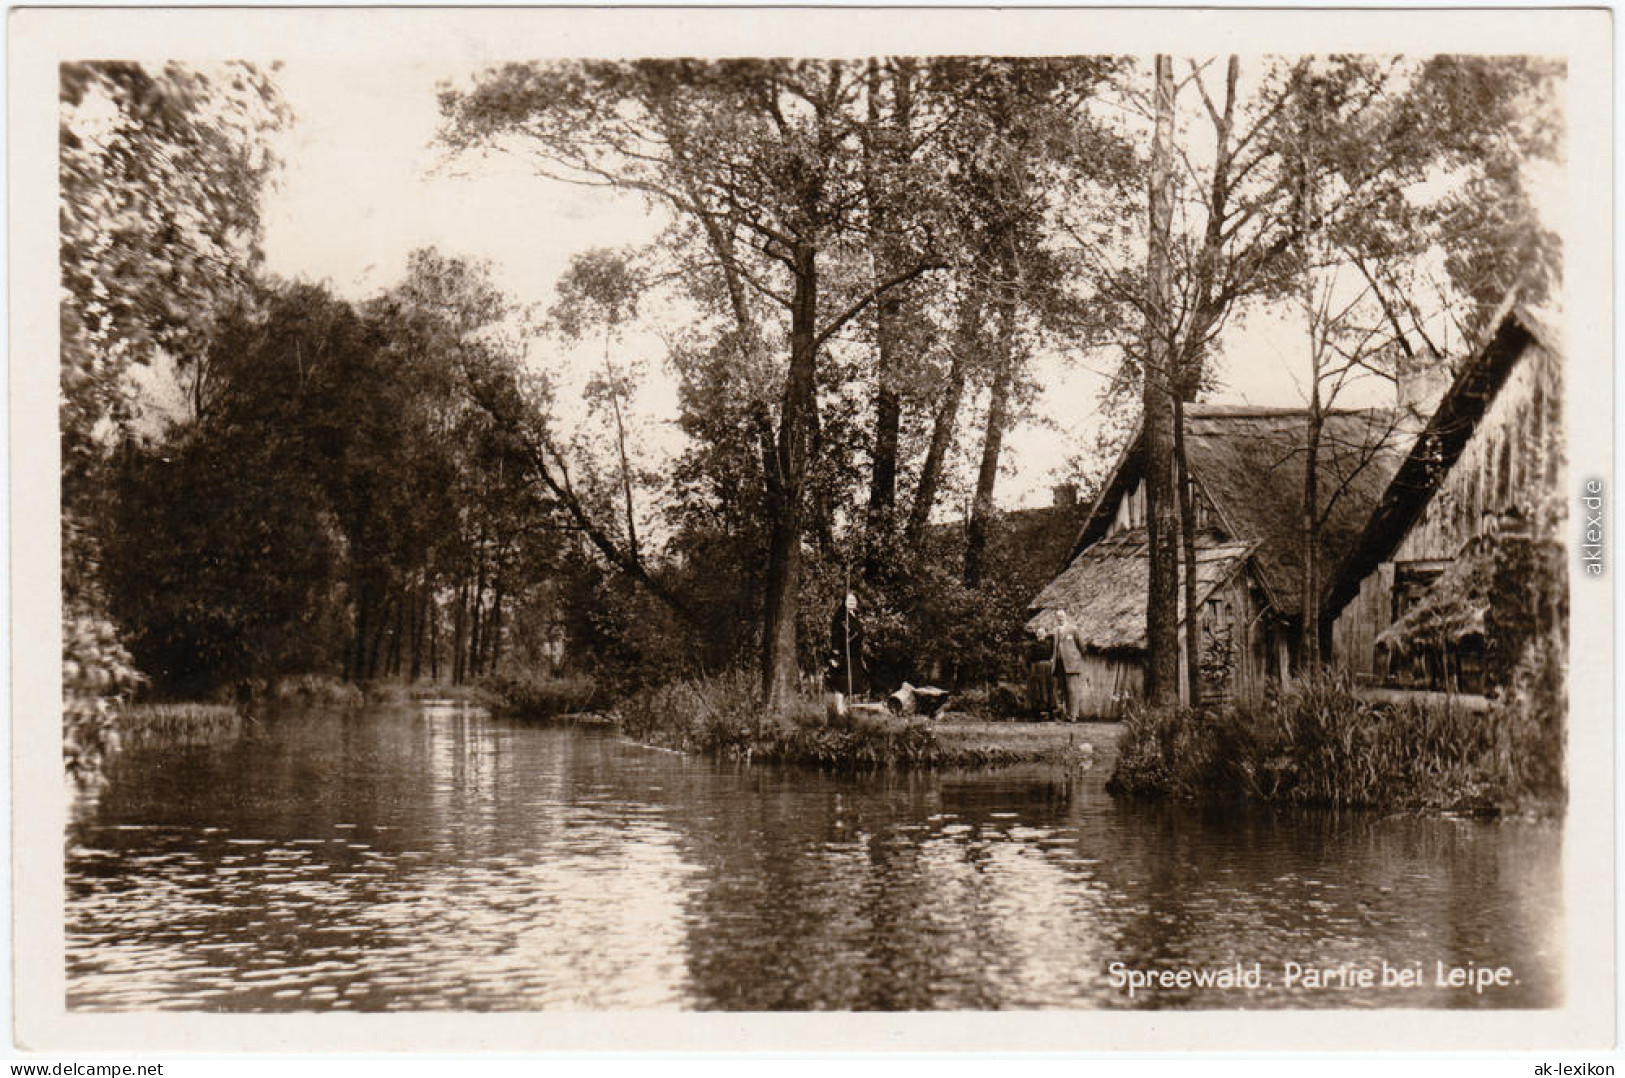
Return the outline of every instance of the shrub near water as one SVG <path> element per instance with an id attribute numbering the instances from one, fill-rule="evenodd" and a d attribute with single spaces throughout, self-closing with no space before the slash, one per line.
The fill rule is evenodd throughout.
<path id="1" fill-rule="evenodd" d="M 1425 808 L 1494 811 L 1516 807 L 1532 795 L 1510 763 L 1523 753 L 1509 745 L 1503 722 L 1459 708 L 1375 704 L 1356 697 L 1342 683 L 1319 681 L 1298 686 L 1269 702 L 1210 711 L 1136 711 L 1126 721 L 1110 791 L 1204 801 L 1235 799 L 1340 807 Z"/>
<path id="2" fill-rule="evenodd" d="M 63 713 L 63 757 L 66 774 L 80 785 L 90 786 L 100 778 L 105 759 L 118 748 L 119 721 L 131 694 L 145 683 L 110 620 L 71 603 L 63 610 L 62 643 Z"/>
<path id="3" fill-rule="evenodd" d="M 478 693 L 494 713 L 524 718 L 543 719 L 590 711 L 598 704 L 600 695 L 595 680 L 586 676 L 558 677 L 520 672 L 506 672 L 489 677 L 480 683 Z"/>

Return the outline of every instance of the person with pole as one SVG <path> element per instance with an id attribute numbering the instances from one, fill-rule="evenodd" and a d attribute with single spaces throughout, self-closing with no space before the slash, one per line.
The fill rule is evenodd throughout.
<path id="1" fill-rule="evenodd" d="M 826 689 L 834 696 L 834 709 L 837 715 L 846 716 L 848 699 L 866 690 L 865 677 L 866 670 L 863 656 L 864 636 L 862 623 L 857 614 L 858 601 L 854 593 L 848 591 L 841 606 L 837 608 L 831 625 L 830 654 L 826 670 Z"/>

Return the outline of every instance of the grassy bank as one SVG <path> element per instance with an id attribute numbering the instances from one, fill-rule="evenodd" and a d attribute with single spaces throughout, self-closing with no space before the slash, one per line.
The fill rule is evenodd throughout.
<path id="1" fill-rule="evenodd" d="M 1325 681 L 1298 686 L 1269 701 L 1214 710 L 1138 711 L 1126 720 L 1109 786 L 1112 792 L 1205 802 L 1244 800 L 1282 804 L 1495 814 L 1513 812 L 1553 813 L 1563 804 L 1562 785 L 1530 780 L 1535 773 L 1553 770 L 1532 756 L 1548 749 L 1531 743 L 1504 709 L 1476 715 L 1462 708 L 1373 703 L 1353 695 L 1346 685 Z"/>
<path id="2" fill-rule="evenodd" d="M 709 678 L 679 681 L 633 693 L 611 707 L 591 678 L 507 674 L 458 688 L 379 681 L 362 690 L 325 677 L 298 677 L 255 687 L 243 704 L 212 702 L 122 703 L 109 721 L 118 742 L 193 742 L 233 732 L 246 722 L 272 719 L 280 709 L 310 706 L 346 709 L 369 703 L 403 704 L 420 699 L 457 699 L 480 703 L 496 714 L 517 718 L 608 724 L 642 743 L 718 757 L 811 766 L 834 770 L 995 766 L 1023 763 L 1076 763 L 1096 760 L 1094 742 L 1115 738 L 1115 730 L 1048 723 L 989 722 L 958 712 L 931 721 L 858 711 L 843 717 L 830 714 L 822 697 L 800 697 L 779 716 L 770 716 L 763 706 L 756 676 L 738 672 Z"/>
<path id="3" fill-rule="evenodd" d="M 1117 724 L 1097 723 L 1026 722 L 985 719 L 961 712 L 953 712 L 928 727 L 935 737 L 956 758 L 996 757 L 1002 760 L 1072 763 L 1087 759 L 1096 766 L 1111 756 L 1119 730 Z"/>
<path id="4" fill-rule="evenodd" d="M 1002 737 L 981 723 L 938 723 L 857 712 L 842 717 L 829 714 L 822 699 L 802 696 L 777 717 L 766 714 L 756 677 L 741 672 L 705 679 L 686 680 L 639 692 L 622 702 L 618 710 L 622 730 L 631 738 L 655 745 L 716 756 L 844 770 L 1000 765 L 1040 761 L 1069 762 L 1085 758 L 1087 751 L 1070 735 Z"/>
<path id="5" fill-rule="evenodd" d="M 223 692 L 214 700 L 124 702 L 118 709 L 115 723 L 119 739 L 127 743 L 157 740 L 180 743 L 202 740 L 237 730 L 243 722 L 271 716 L 284 709 L 318 708 L 345 709 L 360 707 L 374 695 L 332 676 L 311 674 L 242 682 L 230 693 Z"/>

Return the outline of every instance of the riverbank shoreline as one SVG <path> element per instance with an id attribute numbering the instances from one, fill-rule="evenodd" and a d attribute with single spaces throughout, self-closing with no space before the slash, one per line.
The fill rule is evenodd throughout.
<path id="1" fill-rule="evenodd" d="M 896 734 L 911 726 L 920 726 L 937 739 L 941 753 L 929 766 L 943 768 L 1042 763 L 1101 766 L 1114 761 L 1121 724 L 1101 722 L 1028 722 L 987 719 L 966 713 L 951 712 L 934 719 L 877 718 L 871 721 Z M 630 742 L 652 748 L 701 755 L 705 750 L 674 743 L 672 738 L 655 735 L 637 735 L 627 731 L 619 714 L 593 711 L 560 713 L 547 716 L 514 716 L 528 721 L 614 729 Z M 759 752 L 751 758 L 771 759 Z"/>
<path id="2" fill-rule="evenodd" d="M 822 697 L 796 696 L 775 713 L 763 706 L 755 677 L 737 671 L 709 678 L 681 680 L 632 692 L 606 706 L 567 706 L 577 701 L 598 703 L 598 696 L 574 684 L 492 686 L 492 712 L 518 719 L 613 727 L 631 741 L 650 746 L 715 757 L 809 766 L 828 770 L 975 767 L 1036 763 L 1079 766 L 1095 764 L 1107 739 L 1115 750 L 1116 730 L 1110 726 L 1074 724 L 995 721 L 951 710 L 935 717 L 891 715 L 877 705 L 860 705 L 838 715 Z"/>

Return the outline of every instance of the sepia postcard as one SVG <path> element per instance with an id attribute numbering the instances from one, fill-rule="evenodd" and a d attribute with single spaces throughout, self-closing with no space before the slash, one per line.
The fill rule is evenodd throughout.
<path id="1" fill-rule="evenodd" d="M 14 1042 L 25 1052 L 1467 1050 L 1602 1049 L 1615 1043 L 1613 83 L 1607 10 L 658 9 L 16 9 L 9 24 Z"/>

